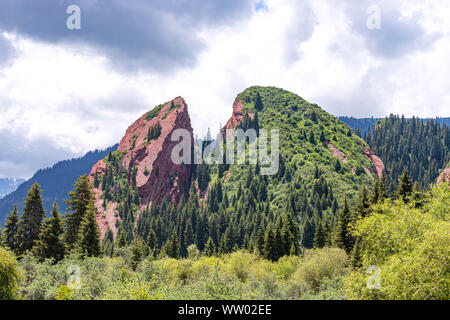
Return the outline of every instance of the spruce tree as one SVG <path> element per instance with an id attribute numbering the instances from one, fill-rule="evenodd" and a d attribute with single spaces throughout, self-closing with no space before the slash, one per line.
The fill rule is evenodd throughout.
<path id="1" fill-rule="evenodd" d="M 4 244 L 12 251 L 18 255 L 19 249 L 19 243 L 20 239 L 19 234 L 19 220 L 20 220 L 18 211 L 16 203 L 14 204 L 14 208 L 7 217 L 5 224 L 5 228 L 3 234 Z"/>
<path id="2" fill-rule="evenodd" d="M 316 228 L 315 234 L 314 237 L 314 247 L 317 248 L 322 248 L 325 246 L 326 240 L 326 236 L 321 222 L 319 222 Z"/>
<path id="3" fill-rule="evenodd" d="M 174 231 L 173 231 L 166 245 L 166 254 L 171 258 L 178 258 L 179 254 L 179 243 L 177 233 Z"/>
<path id="4" fill-rule="evenodd" d="M 96 219 L 97 211 L 94 205 L 93 200 L 91 200 L 87 207 L 82 221 L 79 227 L 75 249 L 79 252 L 86 256 L 93 257 L 97 257 L 101 255 L 100 235 L 100 231 Z"/>
<path id="5" fill-rule="evenodd" d="M 420 188 L 419 184 L 416 182 L 414 182 L 412 190 L 411 199 L 412 202 L 415 208 L 419 208 L 423 207 L 425 201 L 425 197 Z"/>
<path id="6" fill-rule="evenodd" d="M 157 238 L 155 233 L 153 229 L 151 229 L 149 233 L 147 243 L 150 250 L 154 253 L 156 251 L 157 247 Z"/>
<path id="7" fill-rule="evenodd" d="M 210 237 L 209 237 L 205 245 L 205 247 L 204 252 L 206 256 L 211 256 L 215 255 L 216 251 L 216 247 L 212 238 Z"/>
<path id="8" fill-rule="evenodd" d="M 45 212 L 43 206 L 41 194 L 41 190 L 39 184 L 34 183 L 28 192 L 27 197 L 25 200 L 25 204 L 22 215 L 20 219 L 19 232 L 20 241 L 19 248 L 19 253 L 24 253 L 28 250 L 31 250 L 38 239 L 41 231 L 42 221 L 45 215 Z"/>
<path id="9" fill-rule="evenodd" d="M 399 178 L 399 182 L 398 187 L 396 194 L 398 198 L 406 203 L 408 203 L 410 199 L 409 199 L 412 193 L 413 189 L 413 183 L 407 168 L 405 168 L 402 174 Z"/>
<path id="10" fill-rule="evenodd" d="M 386 192 L 384 184 L 382 180 L 383 179 L 375 179 L 375 180 L 372 192 L 370 199 L 370 201 L 372 204 L 376 204 L 382 201 L 386 198 Z"/>
<path id="11" fill-rule="evenodd" d="M 120 248 L 126 247 L 128 244 L 127 237 L 126 239 L 126 234 L 123 229 L 124 228 L 120 228 L 116 237 L 115 246 L 115 247 Z"/>
<path id="12" fill-rule="evenodd" d="M 56 202 L 54 202 L 51 213 L 50 218 L 45 218 L 41 232 L 39 236 L 39 239 L 33 249 L 35 256 L 41 261 L 46 259 L 53 258 L 55 263 L 63 259 L 64 255 L 64 244 L 62 240 L 63 230 L 62 222 Z"/>
<path id="13" fill-rule="evenodd" d="M 114 235 L 111 229 L 108 227 L 102 242 L 102 248 L 105 255 L 105 256 L 112 257 L 114 253 Z"/>
<path id="14" fill-rule="evenodd" d="M 261 111 L 263 108 L 264 107 L 262 101 L 261 97 L 259 93 L 260 92 L 257 92 L 256 101 L 255 99 L 254 109 L 257 111 Z"/>
<path id="15" fill-rule="evenodd" d="M 341 164 L 339 160 L 340 159 L 336 159 L 335 166 L 335 171 L 339 173 L 341 172 L 342 168 Z"/>
<path id="16" fill-rule="evenodd" d="M 351 221 L 351 215 L 350 210 L 348 205 L 347 196 L 344 199 L 344 204 L 341 210 L 339 211 L 337 223 L 334 229 L 334 244 L 340 248 L 344 249 L 349 255 L 353 247 L 353 238 L 350 232 L 349 228 L 349 224 Z"/>
<path id="17" fill-rule="evenodd" d="M 79 229 L 87 210 L 89 203 L 94 201 L 94 195 L 92 190 L 92 186 L 87 176 L 83 175 L 78 178 L 74 185 L 74 190 L 68 193 L 70 199 L 66 200 L 67 208 L 71 212 L 65 217 L 66 219 L 65 232 L 64 236 L 66 245 L 67 245 L 68 249 L 72 249 L 77 241 L 79 233 Z"/>
<path id="18" fill-rule="evenodd" d="M 133 271 L 135 271 L 137 267 L 142 260 L 144 256 L 144 245 L 142 240 L 139 236 L 137 238 L 133 240 L 132 247 L 131 268 L 132 266 Z"/>
<path id="19" fill-rule="evenodd" d="M 362 263 L 362 242 L 361 238 L 358 237 L 355 242 L 355 245 L 354 245 L 351 257 L 351 261 L 353 268 L 357 269 L 361 267 Z"/>
<path id="20" fill-rule="evenodd" d="M 191 221 L 189 219 L 186 224 L 186 227 L 184 233 L 184 244 L 187 249 L 190 245 L 195 243 L 194 239 L 194 235 Z"/>
<path id="21" fill-rule="evenodd" d="M 305 248 L 309 248 L 307 249 L 313 248 L 314 242 L 315 227 L 312 218 L 305 217 L 305 219 L 302 226 L 302 246 Z"/>
<path id="22" fill-rule="evenodd" d="M 371 205 L 369 200 L 369 196 L 366 188 L 364 184 L 359 194 L 356 202 L 356 206 L 355 208 L 353 221 L 355 221 L 361 218 L 367 217 L 370 213 L 371 209 Z"/>
<path id="23" fill-rule="evenodd" d="M 264 258 L 269 260 L 274 261 L 276 260 L 275 255 L 276 257 L 275 249 L 276 251 L 276 246 L 274 232 L 273 232 L 271 227 L 269 227 L 266 231 L 264 238 L 264 246 L 263 250 Z"/>

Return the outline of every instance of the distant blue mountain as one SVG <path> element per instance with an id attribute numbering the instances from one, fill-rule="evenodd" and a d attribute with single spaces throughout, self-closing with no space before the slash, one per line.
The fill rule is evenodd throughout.
<path id="1" fill-rule="evenodd" d="M 7 195 L 12 192 L 16 190 L 18 186 L 24 182 L 25 180 L 21 178 L 1 178 L 0 176 L 0 199 L 4 198 Z"/>
<path id="2" fill-rule="evenodd" d="M 378 121 L 386 119 L 384 118 L 357 118 L 345 116 L 339 116 L 338 119 L 343 122 L 349 126 L 355 131 L 358 127 L 363 137 L 365 132 L 366 134 L 369 128 L 371 134 L 373 133 L 373 129 Z M 432 118 L 434 119 L 428 118 L 430 119 L 423 119 L 425 123 L 430 120 L 437 121 L 441 126 L 445 123 L 450 128 L 450 118 Z"/>
<path id="3" fill-rule="evenodd" d="M 92 167 L 96 162 L 108 155 L 108 153 L 117 149 L 118 145 L 102 150 L 97 150 L 89 152 L 82 157 L 63 161 L 57 163 L 51 167 L 43 169 L 37 171 L 32 178 L 22 183 L 16 190 L 0 200 L 0 225 L 4 225 L 6 215 L 11 211 L 15 203 L 22 210 L 24 200 L 30 187 L 36 182 L 41 186 L 44 207 L 48 214 L 51 210 L 52 204 L 55 200 L 59 206 L 61 213 L 66 212 L 66 205 L 64 201 L 68 196 L 68 192 L 72 190 L 74 182 L 82 175 L 89 174 Z"/>

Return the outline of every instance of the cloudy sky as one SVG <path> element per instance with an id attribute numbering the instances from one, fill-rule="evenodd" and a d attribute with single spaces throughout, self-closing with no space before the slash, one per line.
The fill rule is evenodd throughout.
<path id="1" fill-rule="evenodd" d="M 64 159 L 79 156 L 92 149 L 104 148 L 118 142 L 129 124 L 154 106 L 180 95 L 187 100 L 195 132 L 201 135 L 210 127 L 215 130 L 229 118 L 233 101 L 237 93 L 252 85 L 271 85 L 287 89 L 320 106 L 334 115 L 349 115 L 357 117 L 382 117 L 392 113 L 425 117 L 450 116 L 450 5 L 449 1 L 401 0 L 327 0 L 53 0 L 1 0 L 0 5 L 0 176 L 29 178 L 34 171 Z M 66 25 L 68 6 L 76 4 L 81 9 L 81 30 L 69 30 Z"/>

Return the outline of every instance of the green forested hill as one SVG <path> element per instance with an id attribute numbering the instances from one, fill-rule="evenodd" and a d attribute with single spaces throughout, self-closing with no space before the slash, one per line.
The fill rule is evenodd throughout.
<path id="1" fill-rule="evenodd" d="M 426 122 L 417 118 L 407 119 L 392 115 L 388 118 L 380 121 L 375 128 L 372 136 L 367 137 L 371 150 L 375 152 L 383 161 L 386 167 L 386 185 L 390 191 L 396 190 L 398 182 L 398 178 L 402 173 L 406 167 L 413 179 L 419 183 L 421 187 L 426 187 L 435 182 L 441 169 L 445 168 L 450 159 L 450 131 L 445 123 L 441 126 L 438 122 L 431 120 Z"/>
<path id="2" fill-rule="evenodd" d="M 319 106 L 309 103 L 295 94 L 273 87 L 251 87 L 236 97 L 244 103 L 244 112 L 257 113 L 254 118 L 246 116 L 240 126 L 244 129 L 250 128 L 278 129 L 280 133 L 280 169 L 275 176 L 261 176 L 257 165 L 197 165 L 189 198 L 176 207 L 167 201 L 144 211 L 137 223 L 137 232 L 140 237 L 157 239 L 155 247 L 173 253 L 174 248 L 183 256 L 187 254 L 187 247 L 193 242 L 202 250 L 206 248 L 226 253 L 238 248 L 254 249 L 270 259 L 275 260 L 281 256 L 313 246 L 316 233 L 326 243 L 330 243 L 334 217 L 345 196 L 352 198 L 361 185 L 371 184 L 374 178 L 367 170 L 372 164 L 364 154 L 367 144 L 353 133 L 351 128 L 325 112 Z M 206 199 L 199 199 L 195 191 L 197 180 L 202 192 L 206 192 Z M 341 152 L 339 159 L 334 156 L 330 144 Z"/>
<path id="3" fill-rule="evenodd" d="M 282 89 L 271 87 L 254 87 L 247 89 L 235 98 L 244 101 L 244 110 L 251 113 L 258 112 L 259 127 L 267 129 L 280 129 L 280 152 L 284 160 L 281 169 L 289 171 L 287 176 L 301 176 L 307 182 L 313 181 L 316 165 L 319 170 L 341 197 L 344 193 L 356 191 L 362 183 L 372 181 L 373 177 L 363 172 L 365 168 L 371 168 L 371 163 L 364 153 L 364 149 L 369 146 L 360 138 L 355 135 L 348 126 L 326 112 L 316 104 L 311 104 L 297 95 Z M 347 161 L 340 157 L 341 170 L 336 170 L 336 159 L 325 141 L 327 141 L 344 154 Z M 262 110 L 257 112 L 254 106 L 258 92 L 264 105 Z M 353 168 L 356 174 L 351 173 Z"/>

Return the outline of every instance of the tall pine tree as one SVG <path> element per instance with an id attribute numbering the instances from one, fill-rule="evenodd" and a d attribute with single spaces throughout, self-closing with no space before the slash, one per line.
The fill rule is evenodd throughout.
<path id="1" fill-rule="evenodd" d="M 41 194 L 41 190 L 39 184 L 34 183 L 28 192 L 23 211 L 20 221 L 19 232 L 20 239 L 19 250 L 20 253 L 24 253 L 28 250 L 32 249 L 36 241 L 38 240 L 41 229 L 42 223 L 45 213 L 43 206 Z"/>
<path id="2" fill-rule="evenodd" d="M 53 258 L 55 263 L 63 259 L 65 247 L 62 239 L 63 231 L 63 227 L 62 222 L 56 202 L 54 202 L 51 213 L 50 218 L 45 218 L 41 232 L 39 236 L 39 239 L 33 249 L 35 255 L 38 259 L 42 261 L 46 259 Z"/>
<path id="3" fill-rule="evenodd" d="M 254 107 L 256 111 L 261 111 L 263 108 L 264 107 L 262 101 L 261 97 L 258 91 L 257 94 L 255 102 Z"/>
<path id="4" fill-rule="evenodd" d="M 413 190 L 413 183 L 407 168 L 405 168 L 402 174 L 399 178 L 399 182 L 398 187 L 396 194 L 397 198 L 401 200 L 402 200 L 406 203 L 408 203 Z"/>
<path id="5" fill-rule="evenodd" d="M 97 209 L 95 208 L 93 200 L 91 200 L 88 205 L 82 221 L 79 228 L 76 245 L 75 246 L 76 250 L 84 255 L 84 256 L 97 257 L 101 255 L 100 233 L 96 218 L 97 214 Z"/>
<path id="6" fill-rule="evenodd" d="M 334 229 L 334 244 L 340 248 L 344 249 L 348 253 L 350 253 L 353 247 L 353 238 L 351 234 L 349 225 L 351 221 L 351 215 L 350 210 L 348 205 L 347 196 L 344 199 L 344 204 L 342 208 L 338 214 L 338 219 Z"/>
<path id="7" fill-rule="evenodd" d="M 92 186 L 87 176 L 83 175 L 78 178 L 74 185 L 74 190 L 69 193 L 70 199 L 66 200 L 67 208 L 71 212 L 65 217 L 66 221 L 64 238 L 68 249 L 73 249 L 75 244 L 78 240 L 79 228 L 82 221 L 87 211 L 87 208 L 90 202 L 94 200 L 94 195 L 92 190 Z"/>
<path id="8" fill-rule="evenodd" d="M 5 224 L 5 228 L 3 233 L 4 243 L 10 250 L 17 254 L 19 251 L 19 240 L 20 242 L 19 233 L 19 216 L 18 209 L 16 204 L 14 204 L 14 208 L 7 217 Z"/>

